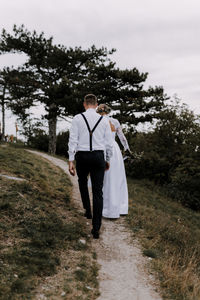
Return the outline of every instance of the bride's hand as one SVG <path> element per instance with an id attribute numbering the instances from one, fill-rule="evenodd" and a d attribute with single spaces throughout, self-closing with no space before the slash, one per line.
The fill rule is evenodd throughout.
<path id="1" fill-rule="evenodd" d="M 110 163 L 108 162 L 106 162 L 105 170 L 107 170 L 105 171 L 109 170 L 110 166 Z"/>

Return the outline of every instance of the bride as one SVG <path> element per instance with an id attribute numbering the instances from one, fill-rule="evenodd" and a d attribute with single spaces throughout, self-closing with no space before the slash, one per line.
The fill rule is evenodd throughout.
<path id="1" fill-rule="evenodd" d="M 115 139 L 116 135 L 119 137 L 120 141 L 123 146 L 125 151 L 127 150 L 130 152 L 129 146 L 125 136 L 122 131 L 120 124 L 118 120 L 108 116 L 111 110 L 106 104 L 100 104 L 97 109 L 98 113 L 109 119 L 109 121 L 112 133 L 113 143 L 113 155 L 110 161 L 110 169 L 105 172 L 104 180 L 103 193 L 103 217 L 110 218 L 118 218 L 122 215 L 128 214 L 128 192 L 127 183 L 124 164 L 123 158 L 119 147 Z"/>

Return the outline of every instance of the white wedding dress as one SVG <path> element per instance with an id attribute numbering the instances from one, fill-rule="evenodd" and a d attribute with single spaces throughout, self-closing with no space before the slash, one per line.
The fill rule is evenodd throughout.
<path id="1" fill-rule="evenodd" d="M 116 134 L 119 138 L 125 150 L 129 149 L 128 143 L 122 131 L 119 121 L 111 117 L 105 116 L 109 119 L 111 126 L 113 142 L 113 155 L 110 161 L 110 169 L 105 172 L 104 180 L 103 193 L 103 217 L 110 218 L 119 218 L 121 214 L 128 214 L 128 192 L 127 183 L 124 164 L 123 158 L 119 146 L 115 140 Z"/>

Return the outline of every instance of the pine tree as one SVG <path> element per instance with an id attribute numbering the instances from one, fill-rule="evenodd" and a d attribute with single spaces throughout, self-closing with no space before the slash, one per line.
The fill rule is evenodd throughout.
<path id="1" fill-rule="evenodd" d="M 46 39 L 43 32 L 38 35 L 35 31 L 31 33 L 24 26 L 18 27 L 15 25 L 13 29 L 13 34 L 9 34 L 3 29 L 0 41 L 0 54 L 9 53 L 25 53 L 27 56 L 27 61 L 21 66 L 10 73 L 9 90 L 16 102 L 12 104 L 12 110 L 22 118 L 26 118 L 27 109 L 39 103 L 44 105 L 46 112 L 44 116 L 48 121 L 49 127 L 49 153 L 55 153 L 56 149 L 56 127 L 58 117 L 63 116 L 72 115 L 78 108 L 80 110 L 83 94 L 80 99 L 80 92 L 79 88 L 84 79 L 87 75 L 90 64 L 97 64 L 98 61 L 107 61 L 108 54 L 112 54 L 113 50 L 109 52 L 106 48 L 96 49 L 94 46 L 86 50 L 76 47 L 75 49 L 53 44 L 53 38 Z"/>
<path id="2" fill-rule="evenodd" d="M 27 110 L 34 105 L 43 104 L 47 113 L 43 117 L 47 118 L 49 125 L 49 153 L 55 153 L 56 147 L 56 129 L 57 119 L 60 117 L 72 116 L 83 111 L 83 98 L 85 94 L 92 93 L 96 94 L 100 103 L 108 103 L 116 112 L 116 116 L 122 123 L 127 124 L 129 128 L 133 127 L 139 123 L 150 122 L 159 116 L 159 112 L 164 105 L 167 98 L 161 86 L 144 90 L 144 83 L 147 77 L 147 73 L 141 73 L 135 68 L 128 70 L 119 70 L 109 57 L 115 50 L 108 51 L 105 47 L 98 49 L 94 46 L 86 50 L 80 48 L 67 48 L 61 45 L 54 45 L 52 37 L 48 39 L 45 38 L 44 33 L 38 35 L 34 30 L 33 34 L 22 26 L 18 28 L 14 26 L 12 35 L 3 30 L 0 41 L 0 54 L 7 53 L 25 53 L 28 59 L 24 65 L 10 72 L 9 90 L 14 100 L 12 103 L 12 108 L 15 113 L 23 119 L 27 117 Z"/>
<path id="3" fill-rule="evenodd" d="M 149 87 L 146 91 L 143 87 L 148 75 L 147 73 L 140 73 L 136 68 L 123 70 L 116 68 L 114 64 L 104 65 L 100 66 L 95 66 L 91 69 L 85 84 L 86 84 L 86 91 L 88 86 L 93 86 L 94 93 L 97 93 L 100 103 L 106 103 L 111 106 L 114 111 L 115 109 L 115 115 L 123 124 L 127 124 L 129 128 L 134 127 L 139 123 L 152 122 L 154 119 L 159 118 L 159 111 L 163 108 L 168 97 L 164 93 L 163 87 Z"/>

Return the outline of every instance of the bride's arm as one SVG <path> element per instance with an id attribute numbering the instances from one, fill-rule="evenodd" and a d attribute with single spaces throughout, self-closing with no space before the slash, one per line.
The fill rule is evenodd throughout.
<path id="1" fill-rule="evenodd" d="M 119 121 L 117 121 L 116 131 L 117 135 L 118 136 L 120 141 L 123 146 L 125 151 L 128 150 L 130 153 L 130 149 L 128 143 L 128 142 L 124 134 L 120 125 Z"/>

